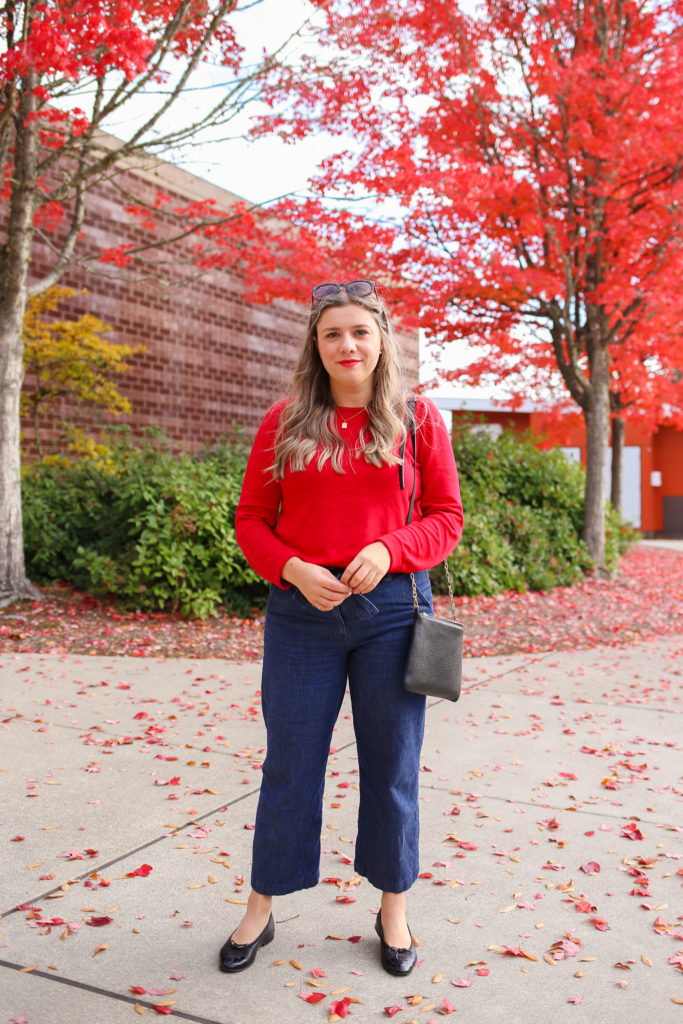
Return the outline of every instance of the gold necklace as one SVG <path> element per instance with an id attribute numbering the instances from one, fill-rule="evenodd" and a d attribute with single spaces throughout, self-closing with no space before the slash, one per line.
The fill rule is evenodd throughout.
<path id="1" fill-rule="evenodd" d="M 351 416 L 345 417 L 340 413 L 339 407 L 336 407 L 339 414 L 342 420 L 341 427 L 343 429 L 347 429 L 348 422 L 357 416 L 366 411 L 366 407 L 363 407 Z"/>

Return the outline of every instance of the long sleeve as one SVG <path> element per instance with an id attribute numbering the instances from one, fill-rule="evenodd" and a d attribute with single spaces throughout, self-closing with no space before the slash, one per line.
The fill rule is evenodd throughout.
<path id="1" fill-rule="evenodd" d="M 273 478 L 271 468 L 274 455 L 274 440 L 284 403 L 280 402 L 273 406 L 266 415 L 257 433 L 248 461 L 235 520 L 237 541 L 247 560 L 254 570 L 266 580 L 282 586 L 281 573 L 284 564 L 292 557 L 301 554 L 296 548 L 282 541 L 275 532 L 278 521 L 282 498 L 281 483 Z"/>

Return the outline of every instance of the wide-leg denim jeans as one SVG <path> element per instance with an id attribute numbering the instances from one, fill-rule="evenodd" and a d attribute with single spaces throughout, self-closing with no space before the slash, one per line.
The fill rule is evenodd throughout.
<path id="1" fill-rule="evenodd" d="M 419 874 L 419 826 L 418 789 L 421 746 L 424 732 L 425 697 L 403 691 L 402 680 L 413 620 L 412 590 L 408 574 L 388 574 L 369 595 L 352 595 L 331 612 L 320 612 L 296 589 L 271 588 L 266 616 L 262 690 L 262 707 L 267 730 L 267 749 L 255 826 L 251 883 L 256 892 L 278 896 L 318 884 L 324 779 L 332 735 L 348 679 L 358 757 L 360 795 L 354 868 L 380 890 L 399 893 L 409 889 Z M 431 591 L 427 571 L 415 573 L 420 609 L 432 611 Z"/>

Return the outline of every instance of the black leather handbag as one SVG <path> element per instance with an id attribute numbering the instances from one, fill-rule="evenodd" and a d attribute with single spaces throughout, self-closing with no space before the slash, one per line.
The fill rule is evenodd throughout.
<path id="1" fill-rule="evenodd" d="M 405 666 L 403 687 L 410 692 L 457 701 L 461 692 L 464 627 L 457 619 L 447 559 L 444 563 L 449 595 L 452 619 L 439 619 L 420 611 L 414 574 L 410 573 L 414 610 L 414 621 L 411 642 Z M 406 522 L 410 523 L 412 519 L 417 471 L 416 433 L 415 422 L 415 399 L 411 398 L 409 404 L 409 431 L 412 439 L 415 467 L 412 493 Z M 404 487 L 403 461 L 407 436 L 407 431 L 401 448 L 400 485 Z"/>

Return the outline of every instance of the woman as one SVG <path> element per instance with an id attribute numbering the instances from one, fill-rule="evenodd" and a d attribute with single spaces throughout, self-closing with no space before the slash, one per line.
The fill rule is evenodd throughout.
<path id="1" fill-rule="evenodd" d="M 409 573 L 414 571 L 421 607 L 432 610 L 427 570 L 452 551 L 462 532 L 462 509 L 452 448 L 442 418 L 430 401 L 416 400 L 417 458 L 408 439 L 402 475 L 399 469 L 401 443 L 405 440 L 408 405 L 401 386 L 400 355 L 385 305 L 369 280 L 314 287 L 308 333 L 295 371 L 290 398 L 273 406 L 263 420 L 250 455 L 236 518 L 237 539 L 251 566 L 272 584 L 266 616 L 262 693 L 267 749 L 255 826 L 251 885 L 246 914 L 219 954 L 221 970 L 233 972 L 250 966 L 259 948 L 273 939 L 272 897 L 318 884 L 323 789 L 330 742 L 348 678 L 358 754 L 360 796 L 354 869 L 383 892 L 376 924 L 383 967 L 392 974 L 408 975 L 417 957 L 406 919 L 406 893 L 418 875 L 418 775 L 426 699 L 402 689 L 402 676 L 414 617 Z M 415 470 L 417 474 L 415 508 L 410 526 L 406 521 Z"/>

